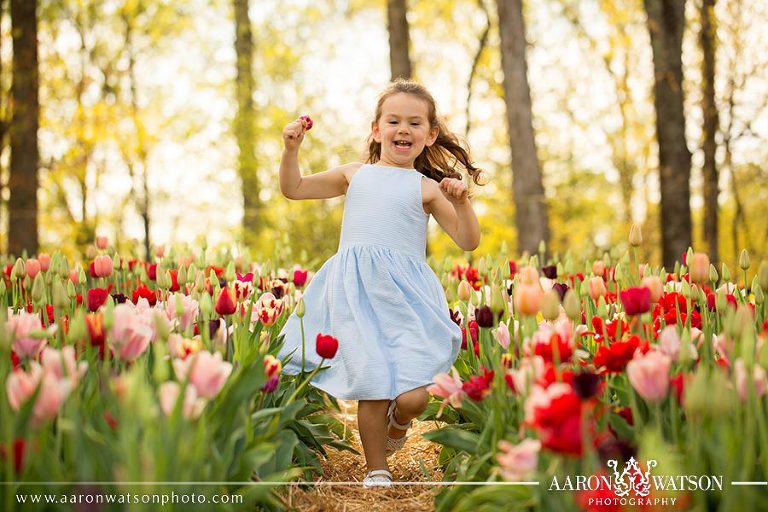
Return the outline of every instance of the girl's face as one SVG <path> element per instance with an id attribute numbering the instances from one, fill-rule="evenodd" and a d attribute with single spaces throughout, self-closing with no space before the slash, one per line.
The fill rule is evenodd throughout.
<path id="1" fill-rule="evenodd" d="M 416 159 L 426 146 L 431 146 L 436 140 L 439 128 L 430 126 L 428 114 L 428 105 L 426 101 L 416 96 L 405 93 L 397 93 L 386 98 L 382 104 L 381 115 L 378 120 L 372 123 L 373 140 L 381 144 L 380 164 L 405 168 L 412 168 Z"/>

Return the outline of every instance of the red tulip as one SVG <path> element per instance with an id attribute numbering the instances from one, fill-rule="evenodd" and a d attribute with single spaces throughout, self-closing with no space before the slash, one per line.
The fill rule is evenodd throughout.
<path id="1" fill-rule="evenodd" d="M 316 340 L 316 352 L 321 358 L 330 359 L 335 357 L 339 343 L 337 339 L 332 336 L 318 333 Z"/>
<path id="2" fill-rule="evenodd" d="M 215 305 L 215 312 L 221 316 L 232 315 L 237 309 L 236 295 L 234 289 L 227 287 L 221 288 L 221 291 Z"/>
<path id="3" fill-rule="evenodd" d="M 633 287 L 620 291 L 620 299 L 624 307 L 626 314 L 632 316 L 641 314 L 650 311 L 651 305 L 651 290 L 645 287 Z"/>
<path id="4" fill-rule="evenodd" d="M 108 296 L 108 290 L 105 288 L 92 288 L 87 291 L 87 306 L 90 312 L 94 312 L 98 310 L 100 306 L 101 306 L 105 303 Z"/>
<path id="5" fill-rule="evenodd" d="M 308 131 L 312 129 L 313 125 L 313 121 L 309 115 L 303 115 L 299 117 L 302 120 L 306 123 L 306 131 Z"/>
<path id="6" fill-rule="evenodd" d="M 295 270 L 293 276 L 293 282 L 296 287 L 302 287 L 306 283 L 308 275 L 308 270 Z"/>

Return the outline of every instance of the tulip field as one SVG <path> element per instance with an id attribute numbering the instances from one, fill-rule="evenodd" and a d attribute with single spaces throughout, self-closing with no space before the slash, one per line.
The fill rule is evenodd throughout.
<path id="1" fill-rule="evenodd" d="M 515 257 L 505 254 L 475 256 L 474 261 L 428 260 L 444 286 L 451 316 L 464 332 L 462 351 L 450 373 L 435 375 L 429 390 L 433 398 L 422 419 L 435 425 L 424 437 L 440 446 L 439 461 L 446 481 L 484 484 L 435 486 L 435 510 L 768 510 L 768 318 L 763 290 L 768 290 L 768 262 L 753 263 L 744 251 L 736 269 L 711 265 L 707 255 L 691 250 L 671 269 L 644 263 L 636 246 L 588 260 L 569 255 Z M 288 261 L 249 262 L 199 251 L 171 250 L 145 262 L 119 253 L 102 237 L 94 243 L 92 259 L 76 263 L 57 253 L 6 261 L 0 289 L 0 372 L 3 391 L 0 401 L 0 510 L 71 510 L 85 494 L 118 496 L 114 510 L 158 510 L 158 505 L 137 497 L 193 495 L 209 504 L 200 510 L 285 510 L 284 483 L 320 478 L 320 461 L 337 450 L 352 450 L 351 435 L 338 418 L 338 402 L 308 384 L 316 369 L 295 376 L 282 373 L 280 329 L 292 312 L 303 313 L 303 293 L 316 271 Z M 331 364 L 344 334 L 305 332 L 305 347 Z M 19 495 L 54 495 L 57 501 L 44 505 L 19 501 Z M 189 510 L 188 503 L 165 504 L 164 510 Z"/>

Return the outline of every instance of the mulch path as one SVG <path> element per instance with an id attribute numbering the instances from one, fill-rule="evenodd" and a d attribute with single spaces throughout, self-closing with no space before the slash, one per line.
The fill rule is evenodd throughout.
<path id="1" fill-rule="evenodd" d="M 311 488 L 301 488 L 293 484 L 280 493 L 284 504 L 290 510 L 298 510 L 302 512 L 332 511 L 355 512 L 413 511 L 417 512 L 434 510 L 434 496 L 439 488 L 425 485 L 400 485 L 385 489 L 377 488 L 365 489 L 360 485 L 318 485 Z M 438 463 L 440 446 L 423 438 L 422 433 L 438 428 L 436 422 L 421 422 L 414 420 L 414 425 L 408 432 L 408 440 L 403 448 L 388 459 L 390 470 L 397 482 L 418 482 L 441 481 L 443 476 Z M 357 402 L 338 400 L 342 410 L 339 417 L 352 432 L 352 444 L 362 455 L 328 448 L 328 458 L 322 461 L 323 475 L 316 481 L 339 482 L 362 481 L 366 468 L 356 424 Z"/>

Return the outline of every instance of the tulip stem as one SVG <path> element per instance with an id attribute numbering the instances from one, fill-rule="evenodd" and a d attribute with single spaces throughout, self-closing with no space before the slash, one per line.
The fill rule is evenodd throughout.
<path id="1" fill-rule="evenodd" d="M 322 367 L 322 365 L 326 358 L 322 358 L 320 362 L 316 368 L 309 374 L 305 380 L 303 380 L 299 386 L 292 394 L 285 403 L 284 405 L 287 405 L 291 403 L 297 398 L 299 394 L 319 371 Z"/>
<path id="2" fill-rule="evenodd" d="M 303 317 L 299 317 L 301 334 L 302 346 L 302 351 L 301 370 L 301 374 L 303 377 L 305 370 L 305 334 L 304 330 Z"/>

